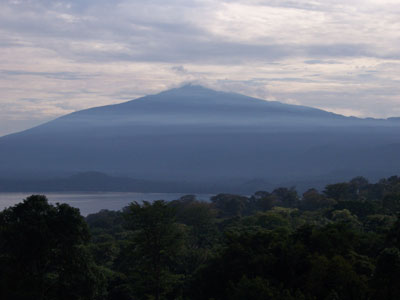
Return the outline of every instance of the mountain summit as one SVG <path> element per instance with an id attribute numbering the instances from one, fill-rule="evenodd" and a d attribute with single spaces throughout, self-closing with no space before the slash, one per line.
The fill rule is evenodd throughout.
<path id="1" fill-rule="evenodd" d="M 400 123 L 395 120 L 382 120 L 350 118 L 313 108 L 286 104 L 274 101 L 267 101 L 238 94 L 221 92 L 194 85 L 185 86 L 119 104 L 92 108 L 75 112 L 29 130 L 0 138 L 0 173 L 7 177 L 22 178 L 35 176 L 52 177 L 90 171 L 97 171 L 112 175 L 133 177 L 138 179 L 176 181 L 206 185 L 236 186 L 245 185 L 249 182 L 274 182 L 279 183 L 318 180 L 340 180 L 359 175 L 375 178 L 391 175 L 400 171 Z"/>

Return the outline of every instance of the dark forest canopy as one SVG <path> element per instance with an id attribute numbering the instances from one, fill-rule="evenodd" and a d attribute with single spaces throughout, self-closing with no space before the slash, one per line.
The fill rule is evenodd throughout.
<path id="1" fill-rule="evenodd" d="M 394 176 L 372 184 L 360 176 L 347 182 L 328 185 L 322 192 L 311 189 L 300 195 L 292 188 L 279 188 L 269 192 L 259 191 L 248 197 L 231 194 L 217 194 L 208 202 L 197 201 L 191 194 L 170 202 L 160 200 L 152 202 L 132 203 L 121 211 L 102 210 L 83 219 L 78 210 L 65 204 L 50 205 L 45 196 L 33 195 L 16 205 L 0 212 L 0 299 L 86 299 L 112 300 L 137 299 L 274 299 L 322 299 L 400 299 L 398 280 L 400 273 L 400 177 Z"/>

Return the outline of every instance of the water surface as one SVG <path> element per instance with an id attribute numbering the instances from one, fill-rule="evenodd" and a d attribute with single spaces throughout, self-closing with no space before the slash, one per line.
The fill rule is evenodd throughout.
<path id="1" fill-rule="evenodd" d="M 72 206 L 80 209 L 82 215 L 86 216 L 88 214 L 97 212 L 102 209 L 119 210 L 126 206 L 133 201 L 146 201 L 161 200 L 171 201 L 179 198 L 186 194 L 178 193 L 154 193 L 110 192 L 88 193 L 74 193 L 45 193 L 50 203 L 66 203 Z M 20 202 L 33 193 L 0 193 L 0 210 L 14 205 Z M 208 200 L 213 195 L 205 194 L 196 194 L 198 200 Z"/>

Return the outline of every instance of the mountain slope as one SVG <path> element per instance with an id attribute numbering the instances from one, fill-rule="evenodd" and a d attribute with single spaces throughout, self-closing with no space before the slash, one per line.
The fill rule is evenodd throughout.
<path id="1" fill-rule="evenodd" d="M 119 104 L 93 108 L 73 113 L 29 130 L 0 138 L 0 177 L 50 177 L 89 171 L 97 171 L 115 175 L 150 180 L 200 182 L 208 184 L 239 185 L 258 179 L 270 182 L 292 182 L 325 178 L 329 180 L 340 180 L 359 175 L 375 178 L 400 173 L 400 124 L 397 119 L 383 120 L 350 118 L 317 109 L 261 100 L 236 94 L 219 92 L 197 86 L 190 85 Z"/>

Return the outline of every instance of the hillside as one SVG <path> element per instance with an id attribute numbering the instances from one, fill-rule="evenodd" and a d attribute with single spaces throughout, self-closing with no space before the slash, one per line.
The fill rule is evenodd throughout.
<path id="1" fill-rule="evenodd" d="M 34 128 L 0 138 L 0 178 L 21 179 L 65 177 L 82 172 L 95 171 L 119 177 L 127 177 L 150 181 L 186 182 L 190 184 L 220 186 L 225 188 L 241 186 L 250 189 L 268 185 L 289 184 L 325 183 L 361 175 L 373 179 L 400 173 L 400 124 L 396 118 L 383 120 L 346 117 L 313 108 L 257 99 L 237 94 L 213 91 L 199 86 L 188 85 L 183 87 L 119 104 L 94 108 L 75 112 Z"/>

